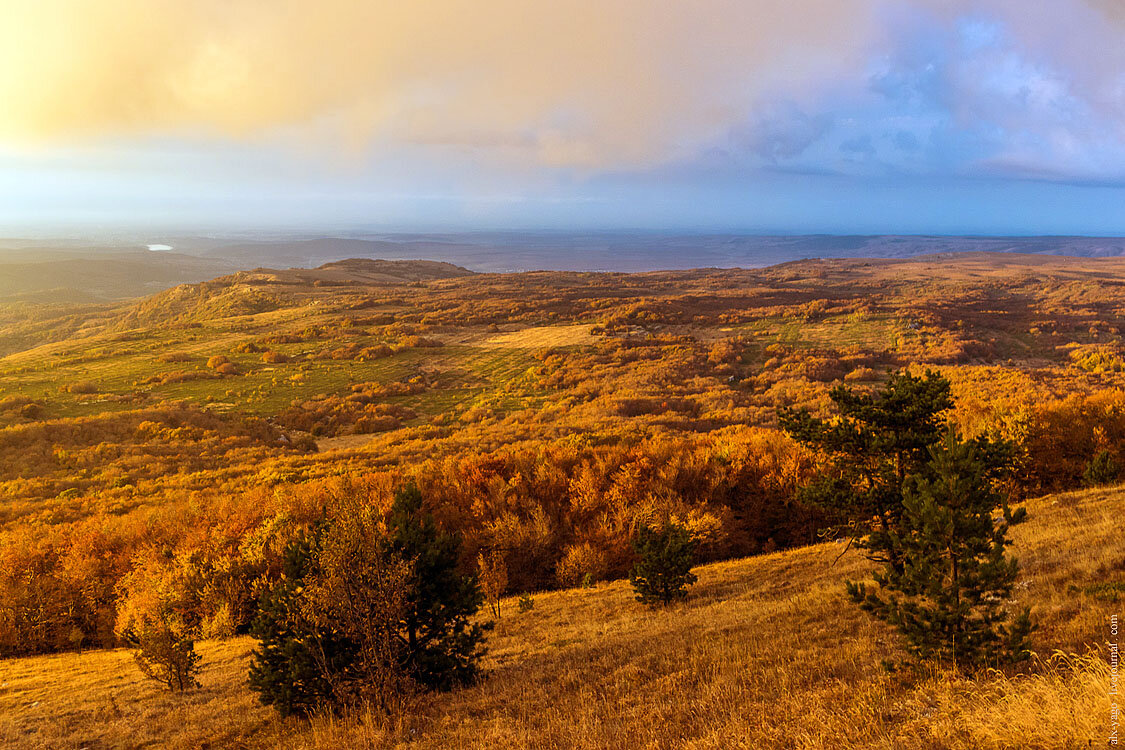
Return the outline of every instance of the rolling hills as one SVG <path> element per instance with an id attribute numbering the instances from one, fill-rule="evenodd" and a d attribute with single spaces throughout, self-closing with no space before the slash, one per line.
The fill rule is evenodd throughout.
<path id="1" fill-rule="evenodd" d="M 200 282 L 232 270 L 233 266 L 229 261 L 180 253 L 156 252 L 140 248 L 59 250 L 37 249 L 0 251 L 0 301 L 49 302 L 65 301 L 102 302 L 148 295 L 178 284 Z"/>
<path id="2" fill-rule="evenodd" d="M 820 746 L 837 737 L 844 747 L 894 747 L 921 736 L 933 747 L 1066 747 L 1090 736 L 1103 666 L 1091 653 L 1122 584 L 1123 554 L 1113 533 L 1121 495 L 1109 489 L 1074 493 L 1097 455 L 1125 462 L 1125 260 L 969 252 L 890 260 L 848 259 L 795 262 L 761 269 L 701 269 L 644 273 L 477 273 L 445 263 L 349 260 L 309 269 L 253 269 L 172 288 L 138 300 L 0 304 L 0 702 L 11 743 L 96 747 L 148 742 L 156 746 L 388 745 L 383 729 L 346 723 L 283 724 L 255 707 L 242 687 L 248 628 L 261 587 L 277 577 L 285 538 L 316 522 L 334 496 L 359 494 L 379 507 L 404 480 L 418 483 L 440 522 L 463 535 L 466 568 L 485 550 L 505 550 L 512 593 L 533 592 L 536 608 L 516 615 L 512 601 L 493 636 L 490 681 L 452 696 L 424 698 L 388 737 L 424 748 L 545 738 L 546 746 L 729 747 L 730 736 L 747 737 L 746 747 Z M 858 557 L 815 543 L 824 520 L 799 492 L 830 467 L 777 429 L 777 411 L 792 406 L 830 415 L 832 388 L 877 388 L 890 369 L 938 370 L 951 382 L 955 405 L 944 417 L 960 434 L 1010 440 L 1017 460 L 1005 487 L 1016 501 L 1031 497 L 1032 521 L 1016 530 L 1026 575 L 1016 598 L 1036 609 L 1040 658 L 1026 677 L 918 672 L 879 665 L 900 658 L 891 636 L 842 603 L 841 579 L 864 570 Z M 131 671 L 115 630 L 124 579 L 152 559 L 184 571 L 205 638 L 205 687 L 180 701 L 158 696 Z M 620 580 L 630 565 L 632 529 L 657 513 L 679 519 L 700 542 L 701 582 L 687 605 L 655 616 L 641 615 Z M 652 732 L 656 721 L 681 729 L 662 740 Z M 537 710 L 558 691 L 558 711 Z M 1033 723 L 1026 714 L 1033 700 L 1043 705 Z M 587 576 L 595 590 L 569 590 Z"/>
<path id="3" fill-rule="evenodd" d="M 399 262 L 427 258 L 485 273 L 564 271 L 642 272 L 699 268 L 758 268 L 805 259 L 901 259 L 945 253 L 1029 254 L 1083 258 L 1115 258 L 1125 255 L 1125 241 L 1118 237 L 1047 236 L 1039 237 L 906 236 L 900 235 L 845 236 L 823 235 L 765 236 L 733 234 L 674 234 L 611 232 L 478 232 L 443 234 L 362 234 L 354 236 L 228 236 L 157 232 L 150 234 L 111 235 L 98 239 L 0 239 L 0 301 L 108 301 L 145 296 L 179 284 L 199 282 L 236 271 L 249 271 L 260 267 L 310 269 L 345 258 L 382 259 Z"/>

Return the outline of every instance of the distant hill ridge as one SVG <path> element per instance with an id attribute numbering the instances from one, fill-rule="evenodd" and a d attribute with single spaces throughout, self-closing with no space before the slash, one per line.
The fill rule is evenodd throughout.
<path id="1" fill-rule="evenodd" d="M 388 284 L 392 278 L 409 279 L 404 269 L 421 257 L 453 265 L 459 272 L 578 271 L 642 272 L 702 268 L 761 268 L 800 259 L 907 258 L 936 253 L 1028 254 L 1090 258 L 1125 257 L 1125 237 L 994 237 L 901 235 L 840 236 L 836 235 L 759 236 L 736 234 L 665 234 L 617 232 L 468 232 L 449 234 L 391 234 L 361 238 L 280 236 L 232 243 L 233 237 L 141 235 L 99 246 L 96 241 L 0 239 L 0 301 L 86 300 L 90 302 L 137 298 L 181 284 L 198 282 L 239 271 L 276 274 L 275 283 L 283 283 L 284 272 L 269 269 L 311 269 L 325 274 L 312 280 L 327 284 L 348 280 L 332 277 L 333 266 L 348 273 L 370 273 Z M 380 258 L 383 264 L 404 263 L 408 266 L 361 269 L 337 266 L 341 258 L 365 259 Z M 431 265 L 418 280 L 443 272 Z M 150 251 L 145 245 L 173 250 Z"/>
<path id="2" fill-rule="evenodd" d="M 180 323 L 268 312 L 284 306 L 287 292 L 311 291 L 325 287 L 355 287 L 396 285 L 472 276 L 473 272 L 449 263 L 419 260 L 397 261 L 355 258 L 327 263 L 315 269 L 292 268 L 283 270 L 263 268 L 239 272 L 196 284 L 183 284 L 153 295 L 132 306 L 114 327 L 120 329 L 174 322 Z"/>
<path id="3" fill-rule="evenodd" d="M 391 260 L 356 258 L 330 262 L 313 269 L 293 268 L 282 270 L 259 268 L 252 271 L 238 272 L 226 278 L 242 283 L 308 284 L 371 284 L 404 283 L 463 277 L 473 275 L 472 271 L 447 262 L 423 260 Z"/>
<path id="4" fill-rule="evenodd" d="M 31 261 L 24 255 L 15 256 L 20 262 L 0 262 L 0 300 L 65 301 L 87 301 L 112 300 L 152 293 L 176 284 L 196 282 L 212 278 L 231 269 L 231 264 L 220 260 L 175 253 L 161 253 L 140 250 L 93 254 L 85 257 L 72 257 L 44 251 L 40 260 Z"/>

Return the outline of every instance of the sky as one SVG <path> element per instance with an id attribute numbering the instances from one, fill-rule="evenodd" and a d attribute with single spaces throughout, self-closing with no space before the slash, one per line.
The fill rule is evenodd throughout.
<path id="1" fill-rule="evenodd" d="M 0 234 L 96 227 L 426 231 L 481 229 L 623 229 L 771 233 L 1125 234 L 1125 0 L 472 0 L 0 0 Z"/>

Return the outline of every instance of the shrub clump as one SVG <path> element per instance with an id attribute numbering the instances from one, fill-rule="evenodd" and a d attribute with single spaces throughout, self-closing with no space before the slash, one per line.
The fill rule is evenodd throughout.
<path id="1" fill-rule="evenodd" d="M 567 548 L 556 567 L 556 579 L 563 587 L 575 587 L 581 585 L 591 585 L 595 582 L 604 578 L 606 573 L 606 564 L 605 555 L 587 541 Z"/>
<path id="2" fill-rule="evenodd" d="M 13 395 L 0 398 L 0 420 L 4 421 L 17 419 L 36 420 L 42 418 L 46 412 L 43 404 L 28 397 L 20 395 Z"/>
<path id="3" fill-rule="evenodd" d="M 154 375 L 141 382 L 144 384 L 152 384 L 163 385 L 212 379 L 216 379 L 220 377 L 219 373 L 196 370 L 176 370 L 171 372 Z"/>
<path id="4" fill-rule="evenodd" d="M 169 553 L 141 564 L 119 583 L 119 611 L 116 629 L 118 638 L 135 648 L 134 659 L 141 672 L 147 677 L 160 683 L 173 692 L 181 692 L 198 686 L 199 655 L 193 646 L 198 627 L 190 597 L 186 596 L 181 574 L 172 563 Z"/>
<path id="5" fill-rule="evenodd" d="M 1101 450 L 1090 460 L 1083 474 L 1083 483 L 1087 486 L 1093 487 L 1111 484 L 1119 479 L 1122 467 L 1119 461 L 1107 450 Z"/>
<path id="6" fill-rule="evenodd" d="M 73 394 L 93 394 L 98 393 L 100 389 L 96 383 L 89 381 L 78 381 L 80 382 L 71 383 L 60 387 L 60 391 Z"/>
<path id="7" fill-rule="evenodd" d="M 415 689 L 446 689 L 473 681 L 478 675 L 483 629 L 470 621 L 483 601 L 476 577 L 458 572 L 461 538 L 439 529 L 414 485 L 399 489 L 389 514 L 384 518 L 359 492 L 343 498 L 332 517 L 294 539 L 286 549 L 282 579 L 264 597 L 251 631 L 260 641 L 250 668 L 250 685 L 264 704 L 275 706 L 282 715 L 306 715 L 318 709 L 364 705 L 387 711 L 395 709 Z"/>
<path id="8" fill-rule="evenodd" d="M 395 706 L 411 689 L 401 662 L 395 628 L 404 613 L 407 563 L 389 551 L 385 539 L 373 531 L 369 513 L 334 524 L 324 525 L 292 541 L 285 551 L 283 578 L 264 599 L 251 631 L 261 642 L 251 666 L 249 683 L 264 705 L 273 705 L 283 716 L 306 715 L 324 706 L 337 708 L 364 703 L 387 710 Z"/>

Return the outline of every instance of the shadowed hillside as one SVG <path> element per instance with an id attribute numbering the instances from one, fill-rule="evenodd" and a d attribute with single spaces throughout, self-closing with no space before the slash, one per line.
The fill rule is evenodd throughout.
<path id="1" fill-rule="evenodd" d="M 199 282 L 228 271 L 233 265 L 222 259 L 203 258 L 184 254 L 155 252 L 141 250 L 91 252 L 77 257 L 72 253 L 42 251 L 35 253 L 0 253 L 0 301 L 65 302 L 108 301 L 151 294 L 177 284 Z"/>

